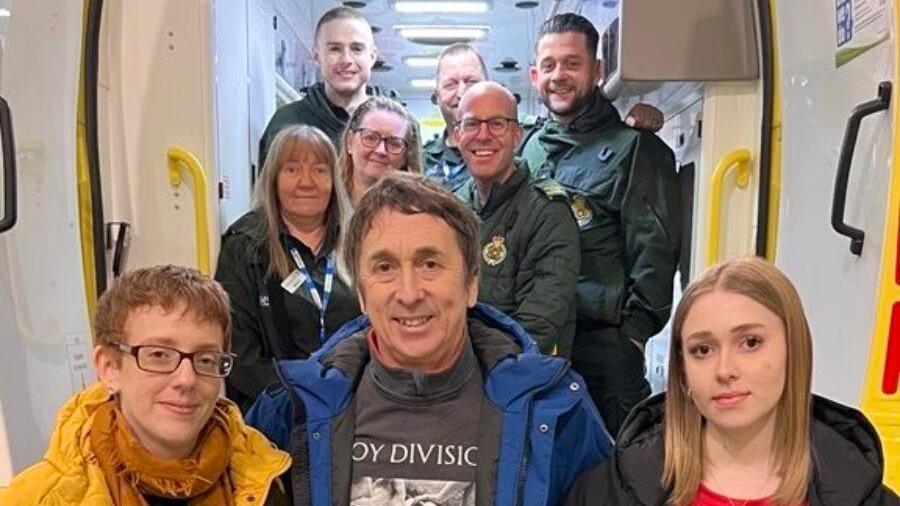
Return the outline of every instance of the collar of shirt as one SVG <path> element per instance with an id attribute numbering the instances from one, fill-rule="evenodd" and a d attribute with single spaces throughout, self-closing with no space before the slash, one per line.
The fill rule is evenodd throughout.
<path id="1" fill-rule="evenodd" d="M 379 391 L 389 399 L 406 404 L 426 405 L 444 401 L 454 397 L 466 386 L 478 371 L 478 364 L 471 343 L 467 336 L 459 358 L 451 368 L 444 372 L 433 374 L 427 374 L 421 371 L 390 368 L 380 363 L 373 354 L 369 369 L 374 384 Z"/>
<path id="2" fill-rule="evenodd" d="M 515 162 L 516 167 L 513 173 L 505 183 L 493 183 L 487 202 L 482 203 L 474 181 L 472 185 L 473 196 L 472 200 L 474 208 L 479 215 L 484 216 L 488 216 L 515 194 L 528 179 L 528 173 L 527 169 L 522 161 L 518 160 Z"/>

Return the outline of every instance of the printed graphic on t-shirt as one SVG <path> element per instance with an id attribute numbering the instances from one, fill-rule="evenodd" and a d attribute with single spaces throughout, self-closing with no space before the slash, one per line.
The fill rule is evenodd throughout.
<path id="1" fill-rule="evenodd" d="M 359 438 L 353 445 L 353 462 L 383 466 L 388 465 L 477 467 L 477 457 L 478 447 L 453 444 L 393 443 L 376 442 L 370 439 Z"/>
<path id="2" fill-rule="evenodd" d="M 475 483 L 467 482 L 428 480 L 420 480 L 396 478 L 375 478 L 366 476 L 355 479 L 352 484 L 351 491 L 350 506 L 475 506 Z"/>
<path id="3" fill-rule="evenodd" d="M 383 505 L 422 506 L 474 506 L 479 471 L 492 462 L 490 455 L 483 455 L 480 443 L 480 417 L 483 400 L 483 382 L 473 353 L 468 348 L 455 367 L 442 378 L 416 379 L 411 374 L 376 372 L 371 363 L 361 379 L 356 398 L 356 421 L 352 449 L 351 506 Z M 480 486 L 482 493 L 490 494 L 490 484 Z"/>
<path id="4" fill-rule="evenodd" d="M 353 446 L 353 478 L 351 494 L 351 506 L 383 505 L 422 506 L 473 506 L 475 502 L 476 488 L 474 481 L 478 466 L 478 446 L 465 444 L 383 441 L 379 439 L 358 437 Z"/>

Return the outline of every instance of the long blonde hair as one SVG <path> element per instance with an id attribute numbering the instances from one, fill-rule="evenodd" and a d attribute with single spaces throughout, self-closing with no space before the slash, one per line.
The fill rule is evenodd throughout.
<path id="1" fill-rule="evenodd" d="M 328 165 L 331 171 L 332 191 L 326 211 L 326 229 L 336 229 L 336 243 L 334 247 L 334 253 L 337 260 L 336 271 L 338 275 L 344 282 L 349 284 L 349 277 L 343 265 L 343 233 L 349 220 L 351 211 L 348 196 L 341 179 L 337 176 L 335 150 L 329 138 L 318 128 L 305 125 L 293 125 L 282 130 L 276 135 L 272 143 L 254 192 L 254 209 L 264 216 L 264 240 L 269 259 L 266 275 L 276 275 L 282 278 L 288 276 L 294 267 L 285 250 L 280 231 L 283 227 L 281 213 L 281 206 L 278 196 L 278 176 L 284 157 L 296 147 L 313 152 L 319 161 Z"/>
<path id="2" fill-rule="evenodd" d="M 710 268 L 688 286 L 684 292 L 673 317 L 665 411 L 664 461 L 662 484 L 670 490 L 669 504 L 679 506 L 692 503 L 702 479 L 704 455 L 704 420 L 687 391 L 683 351 L 682 330 L 686 317 L 698 298 L 717 289 L 747 296 L 781 318 L 785 328 L 787 354 L 784 390 L 777 406 L 773 446 L 777 474 L 782 478 L 771 502 L 780 505 L 804 502 L 812 472 L 810 441 L 810 423 L 812 354 L 811 335 L 799 295 L 793 285 L 779 269 L 761 259 L 752 257 L 726 261 Z"/>
<path id="3" fill-rule="evenodd" d="M 399 170 L 414 173 L 422 173 L 421 140 L 418 123 L 414 117 L 399 103 L 389 98 L 378 96 L 369 98 L 355 109 L 342 134 L 342 148 L 337 162 L 342 182 L 348 193 L 352 195 L 353 187 L 353 174 L 354 168 L 352 158 L 349 153 L 351 138 L 367 114 L 374 111 L 384 111 L 392 113 L 404 118 L 407 124 L 405 139 L 407 148 L 405 155 L 406 159 L 404 166 Z"/>

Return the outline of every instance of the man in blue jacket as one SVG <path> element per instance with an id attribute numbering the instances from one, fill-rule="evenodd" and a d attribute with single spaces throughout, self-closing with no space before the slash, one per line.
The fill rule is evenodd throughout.
<path id="1" fill-rule="evenodd" d="M 570 370 L 566 360 L 542 355 L 534 342 L 515 321 L 487 305 L 476 304 L 481 250 L 477 217 L 465 204 L 433 182 L 399 172 L 382 180 L 363 197 L 348 228 L 344 259 L 353 278 L 365 316 L 347 324 L 308 360 L 282 361 L 277 365 L 283 384 L 265 391 L 248 414 L 248 421 L 293 455 L 291 482 L 295 504 L 317 506 L 409 503 L 416 500 L 443 505 L 557 505 L 578 474 L 610 455 L 611 441 L 580 377 Z"/>

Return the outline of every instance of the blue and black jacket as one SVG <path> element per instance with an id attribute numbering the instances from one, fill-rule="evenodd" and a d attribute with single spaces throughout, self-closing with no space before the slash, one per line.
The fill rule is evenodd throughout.
<path id="1" fill-rule="evenodd" d="M 542 355 L 534 342 L 515 321 L 490 306 L 478 304 L 468 312 L 469 336 L 484 377 L 484 412 L 480 438 L 495 440 L 497 460 L 478 475 L 478 504 L 515 505 L 556 505 L 581 473 L 611 455 L 611 440 L 580 376 L 570 370 L 567 360 Z M 278 366 L 282 384 L 264 391 L 247 416 L 247 421 L 292 455 L 291 483 L 295 504 L 318 506 L 349 503 L 355 418 L 354 397 L 359 378 L 370 358 L 365 337 L 370 322 L 363 316 L 347 323 L 307 360 L 279 361 Z"/>

